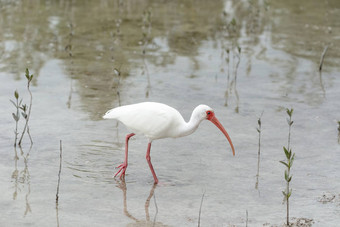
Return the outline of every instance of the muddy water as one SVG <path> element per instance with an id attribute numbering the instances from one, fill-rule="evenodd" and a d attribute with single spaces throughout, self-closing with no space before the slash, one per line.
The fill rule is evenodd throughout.
<path id="1" fill-rule="evenodd" d="M 340 151 L 338 125 L 340 108 L 339 49 L 339 23 L 340 3 L 336 1 L 210 1 L 45 1 L 0 1 L 0 112 L 1 116 L 0 143 L 1 149 L 0 170 L 0 226 L 197 226 L 201 199 L 204 194 L 200 218 L 200 226 L 279 226 L 285 222 L 285 207 L 282 203 L 282 191 L 285 187 L 284 178 L 284 166 L 278 162 L 284 159 L 283 146 L 287 146 L 288 130 L 286 108 L 294 108 L 290 146 L 296 154 L 291 185 L 293 189 L 290 204 L 292 221 L 310 223 L 314 226 L 337 226 L 340 221 L 340 194 L 339 172 Z M 124 138 L 128 132 L 123 125 L 100 119 L 109 108 L 142 101 L 159 101 L 178 108 L 187 121 L 195 105 L 203 103 L 213 107 L 217 116 L 230 134 L 237 152 L 234 158 L 224 136 L 210 123 L 204 122 L 194 134 L 186 138 L 158 140 L 153 143 L 151 156 L 160 184 L 153 187 L 153 179 L 145 160 L 147 142 L 142 136 L 130 139 L 129 165 L 125 182 L 113 178 L 114 167 L 122 162 L 124 157 Z M 24 103 L 30 103 L 24 73 L 26 66 L 34 74 L 31 89 L 34 98 L 29 126 L 34 145 L 30 147 L 29 138 L 25 136 L 22 148 L 13 148 L 15 124 L 10 113 L 16 111 L 8 99 L 14 99 L 13 92 L 17 89 Z M 262 113 L 261 150 L 258 189 L 255 189 L 257 169 L 258 142 L 257 121 Z M 55 202 L 59 166 L 60 140 L 62 140 L 62 168 L 58 208 Z M 318 69 L 323 49 L 328 46 L 321 74 Z M 22 118 L 18 126 L 20 134 L 24 124 Z"/>

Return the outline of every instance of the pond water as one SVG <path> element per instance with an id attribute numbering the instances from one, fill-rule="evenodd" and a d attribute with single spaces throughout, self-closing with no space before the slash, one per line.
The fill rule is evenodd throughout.
<path id="1" fill-rule="evenodd" d="M 323 1 L 278 1 L 272 0 L 226 1 L 118 1 L 4 1 L 0 2 L 0 145 L 1 149 L 0 170 L 0 226 L 197 226 L 199 222 L 201 226 L 281 226 L 285 223 L 286 211 L 282 193 L 285 189 L 284 166 L 278 162 L 285 159 L 282 147 L 287 146 L 288 130 L 286 108 L 294 108 L 290 145 L 296 156 L 292 169 L 290 208 L 291 222 L 305 226 L 337 226 L 340 221 L 340 133 L 339 129 L 340 111 L 340 48 L 340 2 L 335 0 Z M 129 164 L 124 181 L 113 178 L 117 166 L 124 160 L 124 142 L 126 134 L 131 133 L 120 123 L 102 119 L 103 113 L 114 107 L 144 101 L 153 101 L 165 103 L 178 109 L 187 121 L 196 105 L 203 104 L 211 106 L 231 137 L 237 154 L 233 157 L 228 142 L 216 127 L 205 121 L 194 134 L 184 138 L 153 141 L 151 156 L 160 184 L 155 186 L 145 158 L 147 140 L 140 136 L 132 137 L 129 144 Z M 15 124 L 11 113 L 16 111 L 9 99 L 15 100 L 13 93 L 17 90 L 24 103 L 29 104 L 30 97 L 27 90 L 26 67 L 34 76 L 30 89 L 33 97 L 29 128 L 33 143 L 32 147 L 28 135 L 24 136 L 22 147 L 13 147 Z M 58 182 L 60 150 L 63 150 L 58 206 L 55 201 Z M 258 166 L 259 134 L 257 130 L 260 116 L 261 126 L 260 166 Z M 25 123 L 21 116 L 18 127 L 20 136 Z M 325 49 L 322 71 L 318 67 Z"/>

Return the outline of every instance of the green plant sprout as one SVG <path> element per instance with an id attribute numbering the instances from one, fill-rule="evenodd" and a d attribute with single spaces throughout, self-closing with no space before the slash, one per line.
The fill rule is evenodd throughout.
<path id="1" fill-rule="evenodd" d="M 30 84 L 33 78 L 33 75 L 30 75 L 29 71 L 26 67 L 25 77 L 26 75 L 27 81 L 27 88 L 30 95 L 30 104 L 28 108 L 28 113 L 27 111 L 27 107 L 26 105 L 22 105 L 20 108 L 22 111 L 22 115 L 25 119 L 26 120 L 25 125 L 18 143 L 20 147 L 24 135 L 27 130 L 31 143 L 32 146 L 33 142 L 29 132 L 28 122 L 30 117 L 32 104 L 32 94 L 30 90 Z"/>
<path id="2" fill-rule="evenodd" d="M 292 121 L 292 119 L 293 109 L 290 109 L 290 111 L 287 107 L 286 112 L 288 114 L 289 118 L 287 118 L 287 122 L 289 126 L 288 141 L 288 149 L 289 151 L 290 143 L 291 131 L 291 127 L 294 121 Z"/>
<path id="3" fill-rule="evenodd" d="M 15 134 L 15 138 L 14 147 L 16 147 L 18 136 L 18 123 L 20 119 L 20 115 L 19 112 L 20 106 L 22 102 L 22 98 L 19 102 L 19 94 L 17 90 L 15 90 L 14 95 L 16 101 L 10 100 L 10 102 L 14 105 L 16 109 L 16 113 L 12 113 L 13 119 L 14 119 L 16 124 L 14 134 Z"/>
<path id="4" fill-rule="evenodd" d="M 285 191 L 282 191 L 284 198 L 284 202 L 286 202 L 286 210 L 287 214 L 286 223 L 288 227 L 289 225 L 289 199 L 292 193 L 292 189 L 290 187 L 290 183 L 292 179 L 292 175 L 290 173 L 293 162 L 295 157 L 295 153 L 292 153 L 292 151 L 290 148 L 291 127 L 293 123 L 292 118 L 293 109 L 288 109 L 287 107 L 286 111 L 289 117 L 287 121 L 289 127 L 288 140 L 288 146 L 283 148 L 285 154 L 286 160 L 286 162 L 282 161 L 279 162 L 286 166 L 286 170 L 284 171 L 284 175 L 286 183 L 286 187 Z"/>

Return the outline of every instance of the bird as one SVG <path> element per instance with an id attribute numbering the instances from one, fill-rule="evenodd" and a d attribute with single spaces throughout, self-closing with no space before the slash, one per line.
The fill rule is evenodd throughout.
<path id="1" fill-rule="evenodd" d="M 158 179 L 154 170 L 151 160 L 150 154 L 152 141 L 165 138 L 176 138 L 189 135 L 196 131 L 198 127 L 203 120 L 208 120 L 217 126 L 225 136 L 229 142 L 234 156 L 235 156 L 235 150 L 232 142 L 228 134 L 222 125 L 216 117 L 214 111 L 211 107 L 202 104 L 197 106 L 193 111 L 191 115 L 190 119 L 187 123 L 177 109 L 162 103 L 152 102 L 142 102 L 139 103 L 122 106 L 117 107 L 107 111 L 103 117 L 105 119 L 114 119 L 124 124 L 131 133 L 127 134 L 125 138 L 125 161 L 117 167 L 118 170 L 114 176 L 115 177 L 120 173 L 119 177 L 121 179 L 125 177 L 125 173 L 128 165 L 128 142 L 131 137 L 137 134 L 138 135 L 143 134 L 148 140 L 148 144 L 146 156 L 146 159 L 154 179 L 154 184 L 158 184 Z"/>

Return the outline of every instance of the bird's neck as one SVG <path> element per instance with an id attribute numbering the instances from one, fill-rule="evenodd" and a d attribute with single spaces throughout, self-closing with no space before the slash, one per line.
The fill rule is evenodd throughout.
<path id="1" fill-rule="evenodd" d="M 202 120 L 193 112 L 191 116 L 189 121 L 184 124 L 181 131 L 181 135 L 179 136 L 186 136 L 192 134 L 194 132 L 195 132 Z"/>

